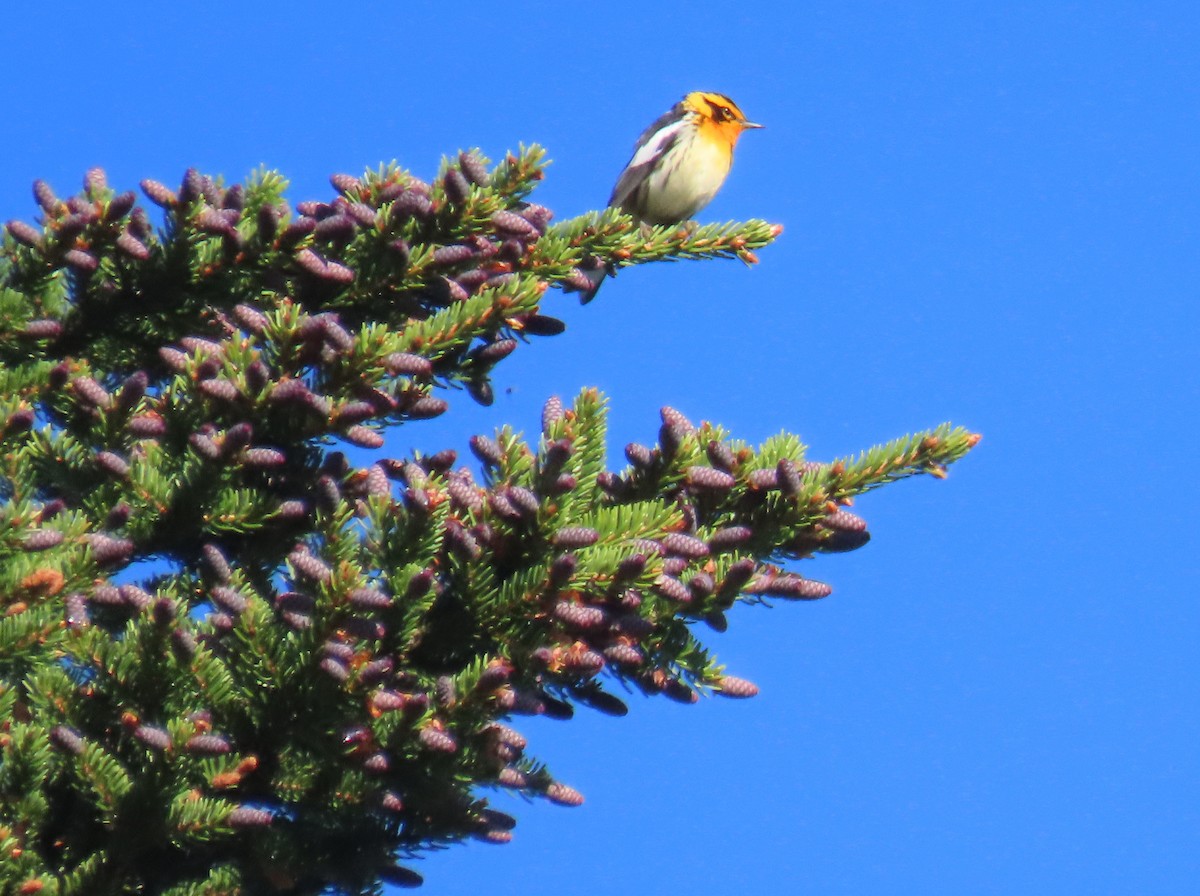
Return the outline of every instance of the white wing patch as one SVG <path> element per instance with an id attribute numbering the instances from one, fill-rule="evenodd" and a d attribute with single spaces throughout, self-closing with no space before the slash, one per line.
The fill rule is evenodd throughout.
<path id="1" fill-rule="evenodd" d="M 629 199 L 653 172 L 659 163 L 660 158 L 671 144 L 679 138 L 687 123 L 684 118 L 658 128 L 653 128 L 644 135 L 644 141 L 639 141 L 633 156 L 621 174 L 610 198 L 609 205 L 615 207 L 624 207 Z"/>
<path id="2" fill-rule="evenodd" d="M 626 168 L 635 168 L 650 162 L 661 154 L 662 150 L 672 141 L 683 127 L 688 124 L 687 119 L 680 119 L 659 130 L 652 140 L 648 141 L 637 148 Z"/>

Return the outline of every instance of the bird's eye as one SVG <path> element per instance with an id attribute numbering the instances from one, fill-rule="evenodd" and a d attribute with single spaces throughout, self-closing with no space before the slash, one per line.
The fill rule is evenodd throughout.
<path id="1" fill-rule="evenodd" d="M 732 119 L 732 112 L 728 107 L 720 106 L 714 106 L 714 118 L 719 122 L 725 122 Z"/>

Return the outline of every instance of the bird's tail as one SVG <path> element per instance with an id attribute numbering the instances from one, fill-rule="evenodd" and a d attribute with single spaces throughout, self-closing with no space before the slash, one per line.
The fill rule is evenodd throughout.
<path id="1" fill-rule="evenodd" d="M 581 305 L 585 305 L 594 299 L 600 287 L 606 278 L 615 274 L 615 269 L 612 265 L 594 257 L 588 257 L 574 271 L 572 276 L 563 287 L 563 291 L 567 293 L 579 293 Z"/>

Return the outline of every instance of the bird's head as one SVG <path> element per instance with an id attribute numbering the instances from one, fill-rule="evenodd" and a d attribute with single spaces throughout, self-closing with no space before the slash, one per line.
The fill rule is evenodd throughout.
<path id="1" fill-rule="evenodd" d="M 703 91 L 695 91 L 684 97 L 682 104 L 686 112 L 695 116 L 702 128 L 711 129 L 710 133 L 723 139 L 732 147 L 737 141 L 743 131 L 762 127 L 762 125 L 749 121 L 739 107 L 728 97 L 719 93 Z"/>

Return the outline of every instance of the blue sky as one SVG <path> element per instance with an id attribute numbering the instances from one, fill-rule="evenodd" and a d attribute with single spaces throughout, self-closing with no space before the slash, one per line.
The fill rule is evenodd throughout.
<path id="1" fill-rule="evenodd" d="M 419 863 L 429 894 L 578 891 L 868 894 L 1189 894 L 1200 876 L 1200 611 L 1195 517 L 1200 251 L 1200 6 L 1182 2 L 825 2 L 780 6 L 680 3 L 367 4 L 344 3 L 56 4 L 9 14 L 0 40 L 7 82 L 0 218 L 33 217 L 32 178 L 71 192 L 88 166 L 103 165 L 121 190 L 148 176 L 175 182 L 188 165 L 238 180 L 263 163 L 291 178 L 293 200 L 328 196 L 327 175 L 393 160 L 431 177 L 441 156 L 475 144 L 495 159 L 521 141 L 542 143 L 555 161 L 537 197 L 564 218 L 602 205 L 640 130 L 690 88 L 723 90 L 767 129 L 745 136 L 729 183 L 701 220 L 764 217 L 787 227 L 753 270 L 734 262 L 655 266 L 623 272 L 589 307 L 551 297 L 544 309 L 567 320 L 566 334 L 525 347 L 497 369 L 495 406 L 486 410 L 455 394 L 447 419 L 393 433 L 393 452 L 455 446 L 506 421 L 532 433 L 544 398 L 597 384 L 612 398 L 612 463 L 628 440 L 652 440 L 663 403 L 757 441 L 783 428 L 798 431 L 822 460 L 949 419 L 984 433 L 984 442 L 943 481 L 902 482 L 858 502 L 875 538 L 862 552 L 810 561 L 801 570 L 836 587 L 819 603 L 738 611 L 712 645 L 731 673 L 754 679 L 763 691 L 754 701 L 707 700 L 693 707 L 637 699 L 625 720 L 582 714 L 572 723 L 521 720 L 534 751 L 589 798 L 581 809 L 521 804 L 514 844 L 461 846 Z"/>

